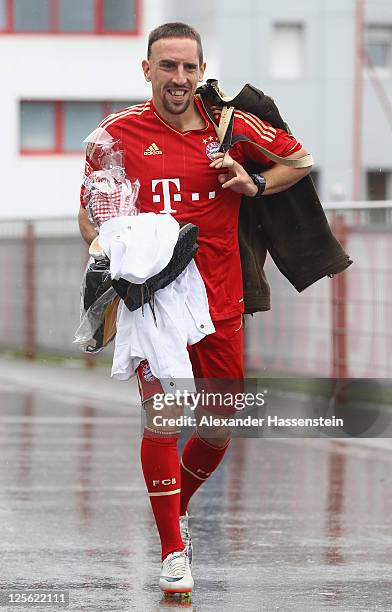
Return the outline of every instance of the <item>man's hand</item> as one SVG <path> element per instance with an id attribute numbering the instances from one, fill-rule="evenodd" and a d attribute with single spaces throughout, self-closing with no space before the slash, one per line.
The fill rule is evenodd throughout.
<path id="1" fill-rule="evenodd" d="M 253 198 L 257 192 L 257 188 L 248 174 L 242 166 L 231 158 L 229 154 L 217 153 L 214 160 L 210 165 L 210 167 L 222 169 L 226 172 L 218 175 L 218 179 L 221 184 L 223 189 L 230 188 L 234 191 Z M 275 163 L 272 167 L 267 169 L 261 173 L 266 180 L 266 188 L 263 195 L 270 195 L 284 191 L 296 183 L 311 172 L 312 166 L 304 168 L 296 168 L 288 167 L 279 163 Z M 306 156 L 307 152 L 303 147 L 300 150 L 286 157 L 289 159 L 297 159 Z M 225 164 L 223 167 L 223 159 Z"/>
<path id="2" fill-rule="evenodd" d="M 237 162 L 227 153 L 217 153 L 214 160 L 209 166 L 217 169 L 223 168 L 223 158 L 225 163 L 224 170 L 226 172 L 218 175 L 218 180 L 221 184 L 223 189 L 230 188 L 234 191 L 241 194 L 252 197 L 257 193 L 257 187 L 243 167 Z"/>

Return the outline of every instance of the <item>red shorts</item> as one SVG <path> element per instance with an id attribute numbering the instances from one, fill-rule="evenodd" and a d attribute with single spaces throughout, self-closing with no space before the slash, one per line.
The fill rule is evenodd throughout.
<path id="1" fill-rule="evenodd" d="M 243 366 L 243 334 L 242 315 L 238 315 L 227 320 L 214 321 L 215 333 L 208 335 L 196 344 L 188 347 L 189 354 L 197 387 L 199 379 L 224 379 L 241 381 L 241 388 L 244 375 Z M 162 394 L 163 390 L 160 381 L 152 375 L 148 362 L 144 360 L 137 369 L 137 377 L 140 395 L 143 403 L 157 393 Z"/>

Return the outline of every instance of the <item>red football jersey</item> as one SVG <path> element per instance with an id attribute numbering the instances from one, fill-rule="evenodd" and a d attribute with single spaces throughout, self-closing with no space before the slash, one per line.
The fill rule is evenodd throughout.
<path id="1" fill-rule="evenodd" d="M 205 128 L 181 132 L 168 124 L 158 115 L 151 100 L 108 116 L 100 125 L 116 139 L 120 139 L 125 153 L 125 167 L 128 178 L 138 178 L 140 182 L 139 203 L 141 211 L 171 214 L 180 222 L 191 222 L 199 227 L 199 249 L 195 259 L 206 286 L 212 319 L 217 320 L 228 318 L 243 312 L 243 295 L 241 266 L 238 241 L 238 218 L 241 195 L 229 189 L 223 190 L 216 176 L 225 171 L 208 167 L 220 146 L 214 127 L 204 111 L 197 95 L 195 99 L 199 111 L 205 120 Z M 242 133 L 266 148 L 281 156 L 288 156 L 302 147 L 294 137 L 247 112 L 235 111 L 234 133 Z M 260 161 L 264 166 L 274 165 L 254 147 L 247 143 L 238 143 L 230 151 L 231 156 L 241 164 L 251 159 Z M 91 167 L 86 159 L 88 171 Z"/>

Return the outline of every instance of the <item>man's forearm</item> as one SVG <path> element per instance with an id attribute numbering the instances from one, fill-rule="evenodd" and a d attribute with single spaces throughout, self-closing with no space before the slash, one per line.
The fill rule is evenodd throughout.
<path id="1" fill-rule="evenodd" d="M 86 210 L 81 207 L 79 213 L 78 219 L 80 232 L 84 240 L 90 245 L 91 243 L 97 235 L 97 233 L 94 227 L 90 221 L 87 214 Z"/>
<path id="2" fill-rule="evenodd" d="M 266 188 L 263 195 L 270 195 L 281 192 L 287 189 L 309 174 L 311 170 L 311 167 L 298 169 L 277 164 L 272 168 L 262 172 L 262 176 L 266 179 Z"/>

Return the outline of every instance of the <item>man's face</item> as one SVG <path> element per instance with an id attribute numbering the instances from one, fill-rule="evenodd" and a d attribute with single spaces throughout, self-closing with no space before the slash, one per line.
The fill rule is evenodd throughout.
<path id="1" fill-rule="evenodd" d="M 161 39 L 153 43 L 149 60 L 144 60 L 142 65 L 145 76 L 152 84 L 153 97 L 155 105 L 162 106 L 170 114 L 180 115 L 186 111 L 192 101 L 198 82 L 202 80 L 205 68 L 205 63 L 200 67 L 196 40 L 184 38 L 170 38 L 168 39 Z"/>

